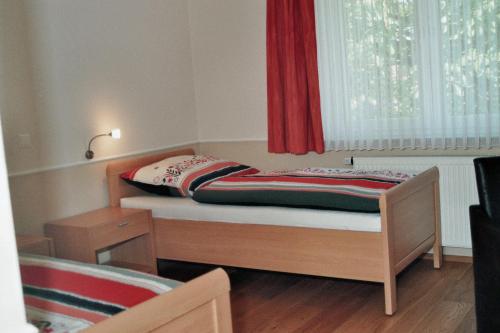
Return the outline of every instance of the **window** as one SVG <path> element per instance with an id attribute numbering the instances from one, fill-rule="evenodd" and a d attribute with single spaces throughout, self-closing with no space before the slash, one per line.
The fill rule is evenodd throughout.
<path id="1" fill-rule="evenodd" d="M 499 145 L 500 131 L 499 92 L 498 5 L 494 0 L 316 0 L 316 21 L 321 103 L 324 135 L 327 148 L 338 150 L 361 149 L 490 147 Z"/>

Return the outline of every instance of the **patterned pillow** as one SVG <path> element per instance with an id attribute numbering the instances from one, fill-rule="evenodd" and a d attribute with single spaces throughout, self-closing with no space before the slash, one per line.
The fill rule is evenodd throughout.
<path id="1" fill-rule="evenodd" d="M 156 194 L 182 197 L 191 196 L 194 190 L 203 185 L 225 176 L 239 176 L 253 174 L 259 172 L 257 169 L 231 161 L 222 160 L 212 156 L 196 155 L 183 155 L 167 158 L 149 165 L 131 170 L 121 174 L 121 178 L 133 185 L 145 191 Z"/>

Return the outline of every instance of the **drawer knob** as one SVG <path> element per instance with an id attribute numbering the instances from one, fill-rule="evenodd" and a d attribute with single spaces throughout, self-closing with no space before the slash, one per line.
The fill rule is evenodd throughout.
<path id="1" fill-rule="evenodd" d="M 118 227 L 124 227 L 128 225 L 130 223 L 127 221 L 125 221 L 120 223 L 119 222 Z"/>

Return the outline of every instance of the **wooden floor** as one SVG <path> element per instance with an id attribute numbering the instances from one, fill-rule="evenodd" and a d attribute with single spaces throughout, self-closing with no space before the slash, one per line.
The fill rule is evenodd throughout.
<path id="1" fill-rule="evenodd" d="M 383 286 L 381 284 L 268 272 L 230 268 L 226 270 L 230 275 L 232 289 L 231 296 L 234 333 L 256 332 L 345 332 L 355 333 L 376 332 L 475 332 L 475 320 L 473 302 L 473 280 L 472 265 L 468 263 L 446 262 L 441 270 L 433 270 L 431 260 L 418 260 L 398 276 L 398 311 L 393 317 L 384 316 Z M 159 261 L 160 275 L 180 280 L 186 281 L 212 269 L 208 266 L 166 261 Z"/>

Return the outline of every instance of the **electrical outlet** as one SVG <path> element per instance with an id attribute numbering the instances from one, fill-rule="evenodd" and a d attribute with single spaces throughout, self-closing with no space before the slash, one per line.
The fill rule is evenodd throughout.
<path id="1" fill-rule="evenodd" d="M 31 135 L 26 133 L 24 134 L 18 134 L 18 144 L 19 148 L 32 148 L 32 144 Z"/>
<path id="2" fill-rule="evenodd" d="M 353 157 L 351 156 L 349 157 L 344 157 L 344 165 L 353 165 Z"/>

